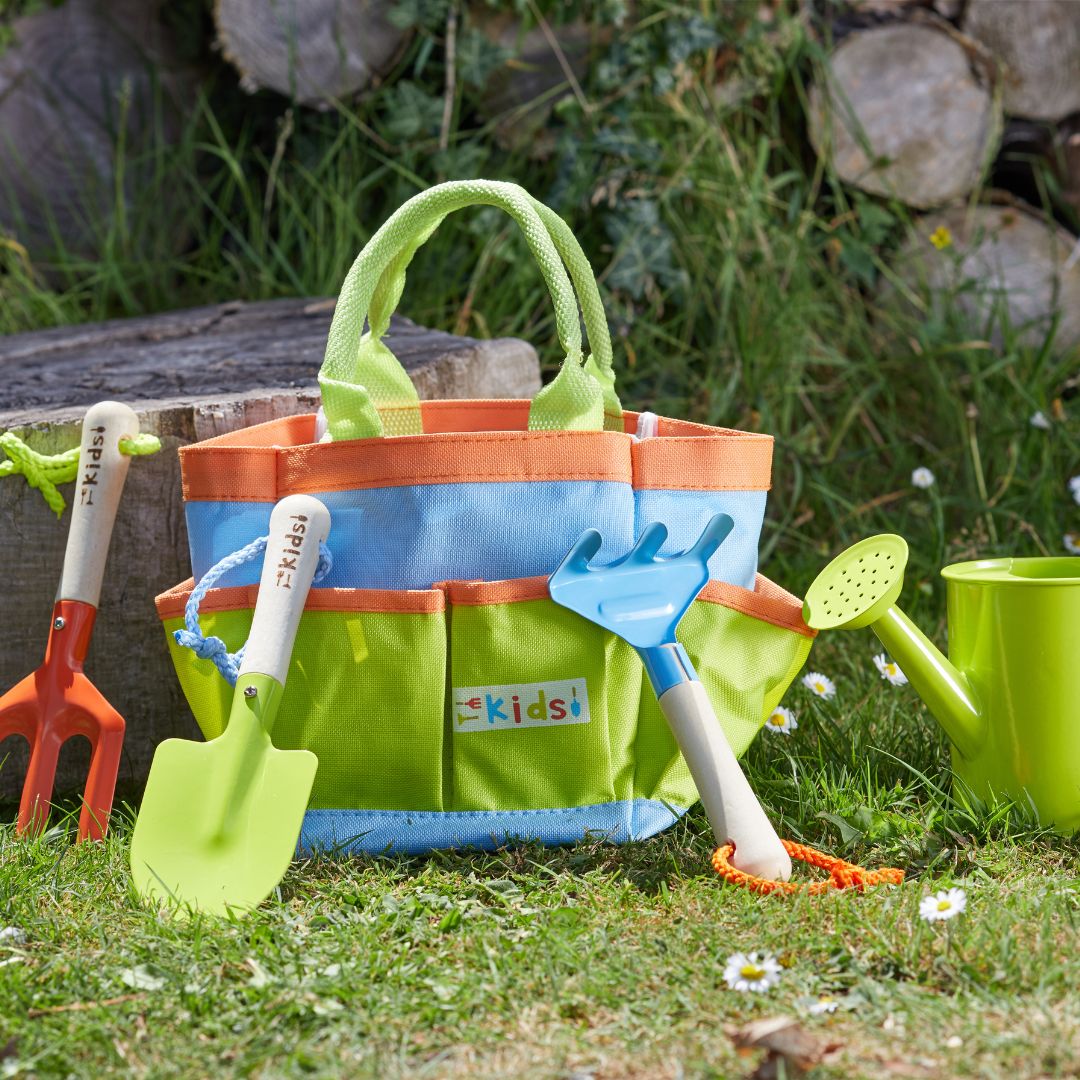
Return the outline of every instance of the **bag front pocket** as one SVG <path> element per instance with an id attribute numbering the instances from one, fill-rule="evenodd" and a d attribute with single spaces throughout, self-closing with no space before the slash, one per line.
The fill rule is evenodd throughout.
<path id="1" fill-rule="evenodd" d="M 272 740 L 280 749 L 310 749 L 320 759 L 309 808 L 442 811 L 444 703 L 446 672 L 445 600 L 442 591 L 312 589 L 301 619 Z M 174 642 L 172 631 L 183 626 L 183 607 L 192 589 L 189 581 L 158 598 L 158 610 L 168 632 L 169 647 L 183 690 L 207 740 L 223 732 L 233 691 L 213 666 Z M 232 650 L 248 638 L 257 586 L 210 590 L 199 608 L 203 634 L 220 636 Z"/>
<path id="2" fill-rule="evenodd" d="M 735 755 L 740 758 L 777 705 L 805 661 L 816 633 L 803 623 L 801 601 L 759 574 L 753 591 L 718 581 L 708 582 L 681 621 L 677 634 L 709 695 L 713 708 Z M 635 795 L 689 808 L 698 798 L 694 783 L 647 679 L 642 690 L 636 758 Z"/>
<path id="3" fill-rule="evenodd" d="M 640 667 L 626 644 L 549 600 L 545 577 L 500 582 L 448 583 L 450 660 L 447 807 L 456 810 L 540 810 L 610 803 L 629 794 L 633 770 L 630 756 L 640 689 Z"/>

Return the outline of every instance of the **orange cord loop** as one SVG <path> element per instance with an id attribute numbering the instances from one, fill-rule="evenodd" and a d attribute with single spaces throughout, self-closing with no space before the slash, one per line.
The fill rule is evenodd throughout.
<path id="1" fill-rule="evenodd" d="M 868 870 L 834 856 L 830 856 L 805 845 L 786 840 L 780 840 L 790 857 L 828 871 L 830 876 L 827 880 L 803 884 L 768 880 L 748 874 L 734 867 L 730 861 L 735 849 L 733 845 L 718 847 L 712 854 L 711 862 L 716 873 L 731 884 L 740 885 L 763 895 L 775 892 L 793 893 L 803 891 L 813 894 L 820 894 L 832 889 L 853 888 L 860 892 L 871 886 L 882 884 L 900 885 L 904 879 L 904 871 L 893 868 L 883 868 L 879 870 Z"/>

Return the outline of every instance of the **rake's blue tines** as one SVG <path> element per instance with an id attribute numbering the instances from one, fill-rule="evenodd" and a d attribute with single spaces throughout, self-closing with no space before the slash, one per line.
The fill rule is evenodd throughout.
<path id="1" fill-rule="evenodd" d="M 666 558 L 657 555 L 669 535 L 663 523 L 648 524 L 629 554 L 607 566 L 593 567 L 589 565 L 602 546 L 602 536 L 597 530 L 588 530 L 580 538 L 548 581 L 551 599 L 621 637 L 639 651 L 676 643 L 675 630 L 684 613 L 709 579 L 708 561 L 733 529 L 733 519 L 725 513 L 713 516 L 694 545 L 686 551 Z"/>

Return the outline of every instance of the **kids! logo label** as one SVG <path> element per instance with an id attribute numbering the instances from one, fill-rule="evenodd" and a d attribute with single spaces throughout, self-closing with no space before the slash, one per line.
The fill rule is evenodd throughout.
<path id="1" fill-rule="evenodd" d="M 454 729 L 459 732 L 484 731 L 513 728 L 540 727 L 588 723 L 590 718 L 586 679 L 579 678 L 557 681 L 458 688 L 454 688 Z"/>

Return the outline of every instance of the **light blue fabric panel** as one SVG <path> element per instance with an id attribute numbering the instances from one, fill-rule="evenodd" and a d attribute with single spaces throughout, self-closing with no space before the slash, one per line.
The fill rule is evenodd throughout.
<path id="1" fill-rule="evenodd" d="M 489 851 L 517 842 L 536 840 L 546 845 L 571 844 L 599 836 L 616 843 L 649 838 L 674 823 L 686 810 L 653 800 L 640 799 L 560 809 L 517 811 L 423 812 L 364 810 L 310 810 L 306 813 L 297 851 L 302 854 L 319 851 L 337 854 L 376 853 L 423 854 L 433 850 L 470 847 Z"/>
<path id="2" fill-rule="evenodd" d="M 637 514 L 636 529 L 638 534 L 652 521 L 662 522 L 669 528 L 669 536 L 660 554 L 670 554 L 685 550 L 696 541 L 710 518 L 717 513 L 728 513 L 734 521 L 734 528 L 709 563 L 711 578 L 750 589 L 754 588 L 757 565 L 758 548 L 767 495 L 767 491 L 738 491 L 664 490 L 650 489 L 635 491 Z"/>
<path id="3" fill-rule="evenodd" d="M 550 574 L 587 524 L 602 524 L 615 549 L 625 551 L 632 542 L 633 493 L 628 483 L 571 481 L 563 482 L 473 483 L 405 486 L 318 494 L 330 511 L 332 524 L 328 542 L 334 565 L 321 587 L 404 589 L 425 589 L 442 580 L 501 580 Z M 193 569 L 196 580 L 220 559 L 267 531 L 272 504 L 187 502 L 186 510 Z M 223 586 L 255 584 L 260 566 L 254 562 L 229 573 L 219 583 Z"/>
<path id="4" fill-rule="evenodd" d="M 331 512 L 332 526 L 328 543 L 334 566 L 321 587 L 401 589 L 425 589 L 442 580 L 498 580 L 550 575 L 585 528 L 599 528 L 605 543 L 598 564 L 623 556 L 647 521 L 663 520 L 672 532 L 665 553 L 691 545 L 713 512 L 730 512 L 737 525 L 710 565 L 715 578 L 752 588 L 756 568 L 758 535 L 764 510 L 765 492 L 633 491 L 629 485 L 610 481 L 531 482 L 418 485 L 319 494 Z M 197 581 L 214 564 L 268 531 L 272 503 L 188 501 L 186 511 L 193 571 Z M 226 574 L 218 587 L 256 584 L 261 566 L 257 559 Z"/>

